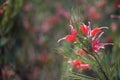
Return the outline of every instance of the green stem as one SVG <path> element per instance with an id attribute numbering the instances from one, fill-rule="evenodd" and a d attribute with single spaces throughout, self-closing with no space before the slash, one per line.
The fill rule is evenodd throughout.
<path id="1" fill-rule="evenodd" d="M 106 80 L 110 80 L 109 79 L 102 67 L 102 66 L 97 58 L 94 54 L 91 54 L 95 59 L 99 66 L 101 71 L 103 74 Z M 86 53 L 90 54 L 87 50 L 83 49 Z"/>

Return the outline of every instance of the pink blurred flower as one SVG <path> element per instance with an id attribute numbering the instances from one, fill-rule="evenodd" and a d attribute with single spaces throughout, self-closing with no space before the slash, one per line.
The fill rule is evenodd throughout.
<path id="1" fill-rule="evenodd" d="M 118 29 L 118 25 L 114 22 L 112 22 L 111 26 L 111 30 L 114 32 L 116 32 Z"/>
<path id="2" fill-rule="evenodd" d="M 58 11 L 60 12 L 58 14 L 63 17 L 69 20 L 70 17 L 68 12 L 62 9 Z"/>
<path id="3" fill-rule="evenodd" d="M 119 0 L 115 0 L 114 5 L 115 8 L 120 8 L 120 1 Z"/>
<path id="4" fill-rule="evenodd" d="M 75 3 L 78 4 L 82 4 L 84 0 L 75 0 Z"/>
<path id="5" fill-rule="evenodd" d="M 27 2 L 23 5 L 22 9 L 27 12 L 28 12 L 32 11 L 33 7 L 33 4 L 31 2 Z"/>
<path id="6" fill-rule="evenodd" d="M 54 16 L 50 16 L 45 19 L 42 24 L 40 29 L 44 32 L 46 32 L 50 30 L 53 26 L 54 25 L 60 22 L 61 19 L 60 18 L 58 15 L 52 15 Z"/>
<path id="7" fill-rule="evenodd" d="M 105 6 L 106 2 L 106 0 L 99 0 L 98 2 L 97 0 L 96 6 L 101 9 Z"/>
<path id="8" fill-rule="evenodd" d="M 9 3 L 10 2 L 6 1 L 0 6 L 0 15 L 4 13 L 5 9 L 5 8 Z"/>
<path id="9" fill-rule="evenodd" d="M 99 13 L 94 11 L 95 12 L 90 12 L 89 16 L 91 20 L 92 19 L 100 19 L 100 17 L 101 17 Z"/>
<path id="10" fill-rule="evenodd" d="M 94 20 L 99 19 L 101 18 L 101 17 L 100 13 L 98 13 L 95 7 L 91 6 L 89 8 L 89 14 L 88 15 L 90 19 L 96 19 Z"/>
<path id="11" fill-rule="evenodd" d="M 0 15 L 3 14 L 4 10 L 0 9 Z"/>
<path id="12" fill-rule="evenodd" d="M 69 20 L 70 16 L 68 12 L 67 10 L 66 12 L 66 10 L 62 8 L 62 4 L 59 2 L 55 4 L 56 14 L 60 16 L 64 17 L 64 18 Z"/>
<path id="13" fill-rule="evenodd" d="M 29 30 L 27 31 L 35 32 L 35 28 L 31 25 L 28 19 L 29 18 L 23 18 L 22 22 L 25 29 Z"/>
<path id="14" fill-rule="evenodd" d="M 15 72 L 11 69 L 10 68 L 10 64 L 6 64 L 2 70 L 2 76 L 1 75 L 0 77 L 4 77 L 2 78 L 5 80 L 6 78 L 6 77 L 10 79 L 11 78 L 15 75 Z"/>

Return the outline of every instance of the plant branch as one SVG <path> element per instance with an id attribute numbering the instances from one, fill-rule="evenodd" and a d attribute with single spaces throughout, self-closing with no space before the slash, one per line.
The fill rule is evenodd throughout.
<path id="1" fill-rule="evenodd" d="M 95 59 L 99 66 L 101 71 L 103 74 L 106 80 L 110 80 L 109 79 L 102 67 L 102 66 L 97 58 L 94 54 L 91 54 Z M 87 50 L 83 49 L 86 53 L 90 54 Z"/>

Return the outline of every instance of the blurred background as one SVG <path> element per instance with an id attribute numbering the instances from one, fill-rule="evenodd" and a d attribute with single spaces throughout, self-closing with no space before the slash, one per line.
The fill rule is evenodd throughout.
<path id="1" fill-rule="evenodd" d="M 102 41 L 109 42 L 111 42 L 116 39 L 119 35 L 119 31 L 120 31 L 119 27 L 120 23 L 119 24 L 120 18 L 120 1 L 118 0 L 0 0 L 0 80 L 61 80 L 61 74 L 63 73 L 62 68 L 64 67 L 63 64 L 64 59 L 63 56 L 59 55 L 56 49 L 61 44 L 57 44 L 57 40 L 62 37 L 69 33 L 69 27 L 70 21 L 71 19 L 73 23 L 86 23 L 91 20 L 92 25 L 96 27 L 107 26 L 110 28 L 106 33 L 104 36 L 106 38 Z"/>

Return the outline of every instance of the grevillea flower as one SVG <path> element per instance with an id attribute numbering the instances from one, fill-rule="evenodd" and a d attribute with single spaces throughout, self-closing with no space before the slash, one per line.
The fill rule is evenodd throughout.
<path id="1" fill-rule="evenodd" d="M 74 26 L 70 25 L 71 30 L 71 34 L 67 35 L 66 36 L 62 38 L 57 41 L 58 43 L 63 40 L 65 40 L 69 42 L 75 42 L 76 41 L 77 31 L 72 27 Z"/>
<path id="2" fill-rule="evenodd" d="M 91 68 L 90 64 L 82 64 L 81 63 L 80 68 L 85 69 L 90 69 Z"/>
<path id="3" fill-rule="evenodd" d="M 91 31 L 91 35 L 94 36 L 103 31 L 99 28 L 96 28 Z"/>
<path id="4" fill-rule="evenodd" d="M 76 41 L 76 37 L 72 35 L 68 35 L 64 38 L 69 42 L 73 42 Z"/>
<path id="5" fill-rule="evenodd" d="M 77 69 L 75 68 L 80 69 L 90 69 L 91 68 L 90 64 L 86 64 L 81 62 L 82 61 L 76 60 L 70 60 L 67 62 L 73 66 L 73 68 Z"/>
<path id="6" fill-rule="evenodd" d="M 71 29 L 71 36 L 72 34 L 75 38 L 77 36 L 77 32 L 72 26 Z"/>
<path id="7" fill-rule="evenodd" d="M 98 52 L 102 47 L 103 49 L 105 45 L 114 45 L 111 43 L 101 43 L 100 44 L 99 39 L 103 34 L 105 32 L 102 32 L 99 36 L 92 41 L 92 49 L 96 52 Z"/>
<path id="8" fill-rule="evenodd" d="M 94 41 L 93 39 L 92 45 L 92 49 L 96 52 L 98 51 L 102 48 L 104 48 L 104 43 L 99 43 L 99 39 L 97 37 Z"/>
<path id="9" fill-rule="evenodd" d="M 87 35 L 89 30 L 88 26 L 86 25 L 80 25 L 80 27 L 79 27 L 81 31 L 82 31 L 84 35 Z"/>
<path id="10" fill-rule="evenodd" d="M 92 49 L 93 49 L 93 51 L 95 51 L 96 52 L 99 51 L 101 48 L 104 48 L 105 45 L 108 45 L 109 43 L 101 43 L 99 42 L 99 39 L 104 32 L 102 31 L 103 28 L 108 29 L 108 27 L 100 27 L 100 28 L 95 28 L 91 30 L 91 27 L 90 27 L 90 22 L 88 26 L 84 24 L 79 27 L 82 32 L 86 37 L 91 38 L 92 37 Z M 97 36 L 99 36 L 97 37 Z M 98 35 L 99 34 L 99 35 Z M 111 44 L 111 43 L 110 44 Z"/>
<path id="11" fill-rule="evenodd" d="M 106 27 L 94 28 L 95 29 L 91 30 L 90 26 L 88 26 L 84 24 L 82 25 L 80 25 L 79 29 L 81 30 L 84 35 L 92 36 L 93 37 L 99 33 L 103 31 L 101 30 L 104 28 L 108 29 L 108 27 Z"/>

